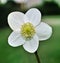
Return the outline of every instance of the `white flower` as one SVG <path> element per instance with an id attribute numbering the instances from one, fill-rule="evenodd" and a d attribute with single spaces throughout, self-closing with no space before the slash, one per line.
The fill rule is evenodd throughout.
<path id="1" fill-rule="evenodd" d="M 7 0 L 0 0 L 0 3 L 5 4 L 7 3 Z"/>
<path id="2" fill-rule="evenodd" d="M 25 14 L 21 12 L 16 12 L 18 11 L 10 13 L 8 17 L 8 23 L 11 28 L 13 31 L 9 37 L 8 40 L 9 45 L 13 47 L 15 47 L 23 45 L 23 48 L 27 51 L 31 53 L 33 53 L 37 51 L 39 44 L 39 40 L 42 41 L 43 40 L 47 40 L 49 37 L 50 39 L 50 37 L 52 33 L 52 28 L 47 24 L 43 22 L 41 22 L 41 14 L 39 10 L 35 8 L 33 8 L 28 11 L 27 12 L 26 14 Z"/>
<path id="3" fill-rule="evenodd" d="M 14 2 L 19 3 L 26 3 L 28 1 L 26 0 L 14 0 Z"/>
<path id="4" fill-rule="evenodd" d="M 26 4 L 27 8 L 34 7 L 32 6 L 42 5 L 44 2 L 44 0 L 28 0 Z"/>
<path id="5" fill-rule="evenodd" d="M 24 3 L 24 6 L 27 8 L 33 7 L 34 6 L 41 5 L 45 2 L 42 0 L 12 0 L 15 2 L 19 4 L 22 3 Z"/>

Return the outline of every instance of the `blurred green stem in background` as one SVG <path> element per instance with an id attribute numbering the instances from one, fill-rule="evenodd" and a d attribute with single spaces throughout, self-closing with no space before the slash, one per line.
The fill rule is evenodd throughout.
<path id="1" fill-rule="evenodd" d="M 38 63 L 42 63 L 40 61 L 39 55 L 38 57 L 38 52 L 36 50 L 35 55 Z"/>

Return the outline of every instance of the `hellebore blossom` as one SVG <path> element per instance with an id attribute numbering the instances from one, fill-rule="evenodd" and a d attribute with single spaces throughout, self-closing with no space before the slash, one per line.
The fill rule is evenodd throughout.
<path id="1" fill-rule="evenodd" d="M 50 37 L 52 33 L 52 28 L 47 24 L 43 22 L 41 22 L 41 13 L 38 9 L 34 8 L 32 8 L 25 13 L 25 14 L 21 12 L 16 11 L 9 14 L 8 17 L 8 23 L 10 27 L 13 31 L 8 38 L 8 44 L 13 47 L 17 47 L 23 45 L 23 48 L 28 52 L 33 53 L 37 51 L 39 45 L 39 41 L 46 40 L 49 38 L 50 38 Z"/>

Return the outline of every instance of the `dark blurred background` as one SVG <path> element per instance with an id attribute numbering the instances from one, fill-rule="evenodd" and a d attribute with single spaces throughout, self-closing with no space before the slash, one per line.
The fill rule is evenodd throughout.
<path id="1" fill-rule="evenodd" d="M 17 11 L 21 11 L 25 13 L 29 8 L 34 7 L 38 8 L 41 12 L 44 17 L 44 15 L 60 15 L 60 8 L 57 2 L 57 4 L 55 0 L 47 0 L 46 1 L 44 0 L 40 4 L 38 3 L 38 5 L 34 4 L 32 6 L 30 6 L 28 4 L 26 5 L 26 3 L 29 3 L 29 2 L 26 2 L 26 3 L 23 2 L 21 3 L 21 2 L 19 3 L 14 1 L 14 0 L 6 0 L 6 1 L 5 0 L 2 0 L 0 1 L 0 28 L 7 26 L 7 17 L 9 13 L 17 10 Z M 34 0 L 32 0 L 33 2 Z M 5 2 L 4 2 L 5 1 Z M 60 2 L 60 1 L 59 2 Z M 30 5 L 31 5 L 31 4 Z"/>

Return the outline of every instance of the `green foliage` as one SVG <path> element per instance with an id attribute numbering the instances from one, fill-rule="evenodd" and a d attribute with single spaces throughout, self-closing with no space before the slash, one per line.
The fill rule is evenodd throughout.
<path id="1" fill-rule="evenodd" d="M 37 8 L 41 11 L 43 15 L 60 15 L 60 8 L 56 3 L 52 1 L 53 2 L 44 2 L 44 3 L 41 7 L 40 5 L 35 8 Z"/>

